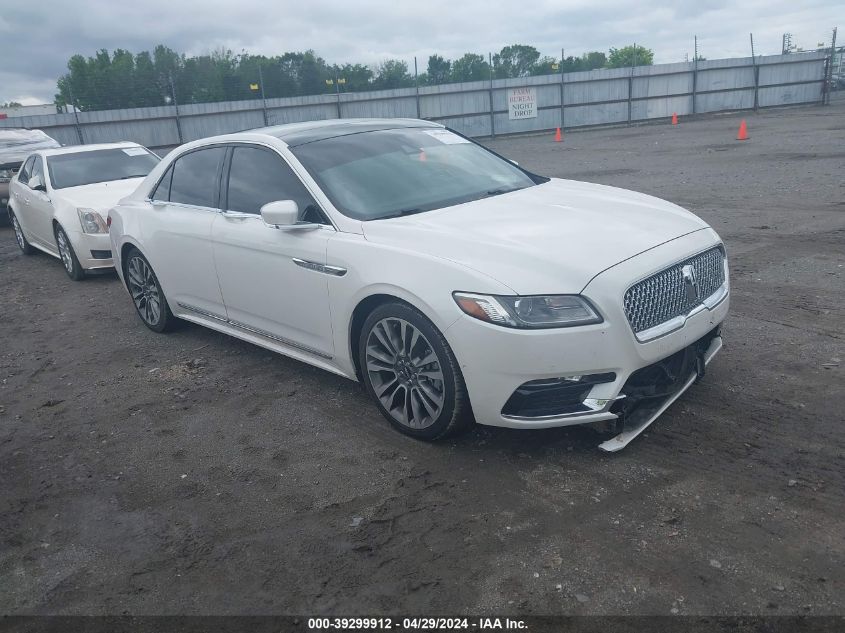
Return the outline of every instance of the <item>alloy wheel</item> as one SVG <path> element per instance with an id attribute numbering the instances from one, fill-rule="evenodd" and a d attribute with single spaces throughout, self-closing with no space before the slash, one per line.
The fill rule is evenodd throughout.
<path id="1" fill-rule="evenodd" d="M 63 230 L 60 227 L 56 232 L 56 237 L 61 259 L 65 268 L 69 274 L 73 272 L 74 265 L 71 250 L 68 239 Z"/>
<path id="2" fill-rule="evenodd" d="M 428 339 L 409 322 L 397 317 L 388 317 L 375 323 L 368 335 L 366 345 L 366 370 L 375 393 L 385 410 L 399 423 L 412 429 L 424 429 L 435 422 L 443 409 L 445 401 L 445 385 L 441 362 Z"/>
<path id="3" fill-rule="evenodd" d="M 146 261 L 138 255 L 129 259 L 127 266 L 127 275 L 129 288 L 131 295 L 139 314 L 147 324 L 155 326 L 159 323 L 161 312 L 161 298 L 156 280 L 152 270 Z"/>

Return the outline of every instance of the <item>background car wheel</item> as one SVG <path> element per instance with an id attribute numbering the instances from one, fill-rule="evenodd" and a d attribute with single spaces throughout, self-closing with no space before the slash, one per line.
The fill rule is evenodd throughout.
<path id="1" fill-rule="evenodd" d="M 366 389 L 373 397 L 382 413 L 394 427 L 406 434 L 423 440 L 437 440 L 462 431 L 472 424 L 472 419 L 466 387 L 456 359 L 444 337 L 424 315 L 412 307 L 402 303 L 389 303 L 377 307 L 364 322 L 358 345 L 358 353 L 361 372 Z"/>
<path id="2" fill-rule="evenodd" d="M 68 275 L 72 280 L 77 281 L 84 279 L 85 273 L 78 261 L 70 241 L 62 227 L 56 224 L 55 231 L 55 237 L 61 260 Z"/>
<path id="3" fill-rule="evenodd" d="M 17 244 L 24 255 L 29 255 L 33 253 L 33 247 L 28 242 L 16 217 L 12 211 L 10 211 L 9 215 L 14 232 Z"/>
<path id="4" fill-rule="evenodd" d="M 149 263 L 139 250 L 132 248 L 127 254 L 124 272 L 126 283 L 138 314 L 146 326 L 156 332 L 161 333 L 171 328 L 176 320 L 169 307 L 161 287 Z"/>

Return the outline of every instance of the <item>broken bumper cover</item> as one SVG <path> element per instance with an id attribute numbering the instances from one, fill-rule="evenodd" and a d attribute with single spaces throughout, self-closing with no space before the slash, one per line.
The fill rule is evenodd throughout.
<path id="1" fill-rule="evenodd" d="M 618 396 L 609 407 L 609 411 L 617 416 L 617 425 L 621 430 L 617 435 L 599 445 L 602 450 L 609 452 L 621 450 L 639 435 L 688 389 L 704 376 L 706 366 L 720 350 L 723 345 L 719 327 L 715 329 L 688 347 L 631 375 Z"/>

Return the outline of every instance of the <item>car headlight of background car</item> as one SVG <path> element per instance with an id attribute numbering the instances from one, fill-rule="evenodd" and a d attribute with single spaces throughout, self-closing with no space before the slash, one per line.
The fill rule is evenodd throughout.
<path id="1" fill-rule="evenodd" d="M 108 227 L 100 214 L 93 209 L 85 208 L 77 208 L 78 213 L 83 232 L 87 234 L 100 234 L 108 232 Z"/>
<path id="2" fill-rule="evenodd" d="M 603 322 L 602 318 L 586 299 L 578 295 L 505 296 L 454 292 L 453 298 L 464 313 L 483 321 L 512 328 L 534 329 L 579 326 Z"/>

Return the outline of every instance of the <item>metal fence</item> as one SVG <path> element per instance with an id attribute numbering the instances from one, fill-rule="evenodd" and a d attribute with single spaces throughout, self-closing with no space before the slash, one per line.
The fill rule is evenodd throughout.
<path id="1" fill-rule="evenodd" d="M 825 102 L 830 59 L 825 52 L 699 61 L 419 87 L 366 92 L 181 105 L 17 117 L 0 121 L 0 127 L 40 128 L 64 145 L 130 140 L 152 148 L 173 146 L 203 137 L 278 124 L 319 119 L 370 117 L 411 117 L 438 121 L 468 136 L 478 137 L 613 124 L 631 124 L 672 116 Z M 512 120 L 507 101 L 513 89 L 531 88 L 536 102 L 536 117 Z"/>

